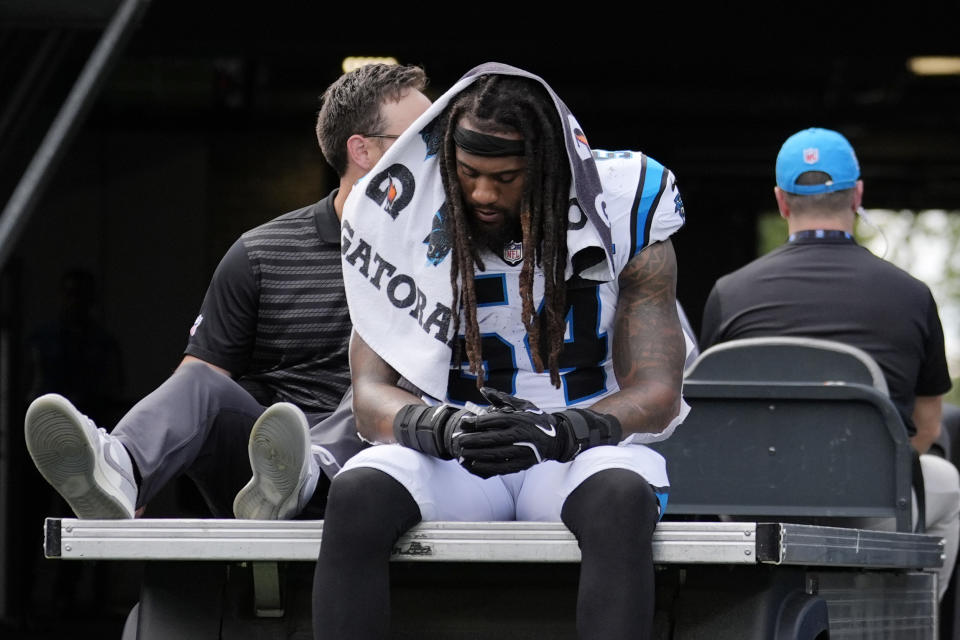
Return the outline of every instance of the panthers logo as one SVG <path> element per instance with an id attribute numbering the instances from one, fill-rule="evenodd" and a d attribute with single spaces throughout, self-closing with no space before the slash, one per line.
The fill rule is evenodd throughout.
<path id="1" fill-rule="evenodd" d="M 425 160 L 437 155 L 441 147 L 443 139 L 443 132 L 440 126 L 440 118 L 436 118 L 420 131 L 420 135 L 425 144 L 427 153 Z"/>
<path id="2" fill-rule="evenodd" d="M 451 244 L 444 223 L 447 211 L 447 206 L 445 202 L 434 216 L 430 234 L 422 242 L 428 246 L 427 253 L 427 258 L 429 262 L 435 266 L 440 264 L 445 258 L 451 250 Z"/>

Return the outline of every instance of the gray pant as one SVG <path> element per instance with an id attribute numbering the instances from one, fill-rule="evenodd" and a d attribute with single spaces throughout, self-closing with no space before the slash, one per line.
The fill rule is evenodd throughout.
<path id="1" fill-rule="evenodd" d="M 265 408 L 235 381 L 200 362 L 188 362 L 179 367 L 165 382 L 135 405 L 121 420 L 112 432 L 127 449 L 139 470 L 140 480 L 137 507 L 144 506 L 174 478 L 185 472 L 194 481 L 215 517 L 233 517 L 232 506 L 234 496 L 252 476 L 247 449 L 249 435 L 253 425 Z M 307 416 L 313 424 L 326 415 L 311 414 Z"/>

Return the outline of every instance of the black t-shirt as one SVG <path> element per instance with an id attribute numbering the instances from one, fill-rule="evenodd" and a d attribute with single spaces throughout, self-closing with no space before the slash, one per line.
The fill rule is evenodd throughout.
<path id="1" fill-rule="evenodd" d="M 341 271 L 340 224 L 333 206 L 336 190 L 318 203 L 283 215 L 243 234 L 229 249 L 215 271 L 184 352 L 225 369 L 263 405 L 287 400 L 309 413 L 332 413 L 350 382 L 347 352 L 351 328 Z"/>
<path id="2" fill-rule="evenodd" d="M 704 311 L 700 343 L 701 351 L 714 344 L 740 338 L 771 336 L 809 337 L 834 340 L 860 348 L 875 358 L 884 374 L 892 400 L 901 413 L 910 435 L 916 434 L 912 416 L 916 396 L 937 396 L 952 388 L 946 362 L 942 327 L 935 302 L 927 285 L 892 264 L 878 258 L 851 240 L 842 238 L 800 238 L 779 248 L 718 280 L 708 298 Z"/>

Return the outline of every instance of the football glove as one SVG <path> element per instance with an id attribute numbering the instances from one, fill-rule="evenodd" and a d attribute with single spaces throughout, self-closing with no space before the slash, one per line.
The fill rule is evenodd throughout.
<path id="1" fill-rule="evenodd" d="M 616 444 L 620 441 L 622 432 L 619 422 L 615 417 L 585 409 L 571 409 L 554 413 L 546 413 L 530 402 L 488 387 L 482 387 L 481 392 L 490 404 L 490 409 L 484 414 L 466 417 L 461 424 L 462 435 L 457 437 L 461 464 L 471 472 L 482 477 L 511 473 L 525 469 L 545 460 L 570 461 L 585 449 L 604 444 Z"/>
<path id="2" fill-rule="evenodd" d="M 472 412 L 449 405 L 430 406 L 423 404 L 410 404 L 403 407 L 395 417 L 393 425 L 394 436 L 401 445 L 441 459 L 458 459 L 460 455 L 458 440 L 463 419 L 468 416 L 473 416 Z"/>

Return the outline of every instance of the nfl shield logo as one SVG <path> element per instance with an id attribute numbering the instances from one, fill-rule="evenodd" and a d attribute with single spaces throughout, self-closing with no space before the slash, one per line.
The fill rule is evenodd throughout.
<path id="1" fill-rule="evenodd" d="M 518 242 L 509 242 L 504 245 L 503 252 L 503 257 L 504 261 L 513 266 L 521 262 L 523 258 L 522 243 Z"/>
<path id="2" fill-rule="evenodd" d="M 810 164 L 816 164 L 819 159 L 819 148 L 809 148 L 803 150 L 803 158 L 805 163 Z"/>

